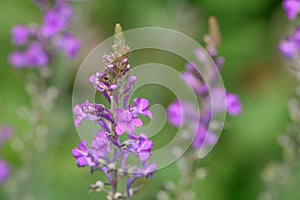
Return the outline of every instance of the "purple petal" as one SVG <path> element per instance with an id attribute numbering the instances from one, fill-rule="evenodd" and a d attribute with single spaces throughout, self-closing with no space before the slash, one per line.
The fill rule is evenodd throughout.
<path id="1" fill-rule="evenodd" d="M 126 191 L 127 191 L 127 195 L 130 199 L 132 196 L 132 195 L 130 191 L 131 187 L 135 180 L 135 179 L 136 178 L 130 177 L 127 182 Z"/>
<path id="2" fill-rule="evenodd" d="M 227 112 L 231 115 L 236 116 L 234 115 L 239 115 L 241 113 L 242 109 L 238 96 L 234 94 L 228 94 L 226 97 L 226 104 Z"/>
<path id="3" fill-rule="evenodd" d="M 134 126 L 139 127 L 143 126 L 143 124 L 141 120 L 142 119 L 136 118 L 132 120 L 134 121 L 133 122 Z"/>
<path id="4" fill-rule="evenodd" d="M 82 156 L 82 157 L 77 158 L 76 163 L 78 167 L 86 167 L 89 163 L 87 159 L 87 158 Z"/>
<path id="5" fill-rule="evenodd" d="M 118 135 L 122 135 L 125 131 L 126 130 L 122 129 L 117 125 L 115 128 L 115 130 L 117 134 Z"/>
<path id="6" fill-rule="evenodd" d="M 110 132 L 109 128 L 108 127 L 104 121 L 100 119 L 98 122 L 98 123 L 106 132 Z"/>
<path id="7" fill-rule="evenodd" d="M 149 152 L 140 152 L 139 155 L 140 161 L 143 162 L 147 161 L 151 155 L 151 153 Z"/>

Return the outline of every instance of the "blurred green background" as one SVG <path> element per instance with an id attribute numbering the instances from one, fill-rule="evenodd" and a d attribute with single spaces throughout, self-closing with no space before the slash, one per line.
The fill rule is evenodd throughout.
<path id="1" fill-rule="evenodd" d="M 34 172 L 27 185 L 28 199 L 53 200 L 105 199 L 97 193 L 88 193 L 88 185 L 95 180 L 97 175 L 91 176 L 87 169 L 78 169 L 71 155 L 71 149 L 78 145 L 80 140 L 73 126 L 73 121 L 71 101 L 72 87 L 76 72 L 84 58 L 92 48 L 105 39 L 112 35 L 114 24 L 120 22 L 125 30 L 138 27 L 153 26 L 172 28 L 188 35 L 202 43 L 203 34 L 207 32 L 207 19 L 209 15 L 215 15 L 218 19 L 223 40 L 220 49 L 220 55 L 225 56 L 226 62 L 222 73 L 224 83 L 229 91 L 239 94 L 243 107 L 242 115 L 234 118 L 228 117 L 225 129 L 221 135 L 220 140 L 211 153 L 204 159 L 199 161 L 199 165 L 207 168 L 209 172 L 207 177 L 194 183 L 194 187 L 197 192 L 197 199 L 230 200 L 246 200 L 256 199 L 263 188 L 261 174 L 266 165 L 271 162 L 279 162 L 283 159 L 281 149 L 277 142 L 277 137 L 284 132 L 289 119 L 286 103 L 289 97 L 293 96 L 295 80 L 289 74 L 277 50 L 277 44 L 292 24 L 286 20 L 279 0 L 153 0 L 86 0 L 75 5 L 78 16 L 73 26 L 74 33 L 83 39 L 83 49 L 79 58 L 75 61 L 69 61 L 63 58 L 55 68 L 53 83 L 64 89 L 53 112 L 54 119 L 48 135 L 48 147 L 38 158 L 33 169 Z M 29 98 L 24 90 L 24 86 L 26 70 L 15 70 L 7 63 L 7 55 L 14 50 L 11 41 L 10 31 L 13 25 L 34 22 L 41 23 L 41 15 L 38 8 L 29 0 L 2 0 L 0 8 L 0 113 L 0 124 L 11 124 L 15 130 L 15 137 L 23 137 L 29 127 L 27 121 L 17 116 L 17 111 L 20 107 L 29 105 Z M 155 193 L 167 179 L 176 180 L 176 170 L 173 165 L 156 173 L 154 181 L 148 181 L 141 193 L 132 199 L 155 199 Z M 8 160 L 14 169 L 18 169 L 21 165 L 20 157 L 8 143 L 2 151 L 3 157 Z M 300 180 L 295 179 L 289 188 L 284 191 L 280 199 L 298 199 L 300 191 L 295 189 Z M 0 188 L 0 199 L 8 199 L 5 195 L 6 187 Z M 170 102 L 170 97 L 166 97 L 166 102 Z M 175 66 L 179 68 L 184 66 Z"/>

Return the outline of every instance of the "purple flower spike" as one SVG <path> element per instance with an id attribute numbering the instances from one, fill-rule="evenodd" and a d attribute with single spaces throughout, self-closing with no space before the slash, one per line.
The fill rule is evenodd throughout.
<path id="1" fill-rule="evenodd" d="M 9 178 L 10 172 L 10 168 L 6 162 L 2 160 L 0 160 L 0 185 L 4 184 L 7 180 Z"/>
<path id="2" fill-rule="evenodd" d="M 228 94 L 226 97 L 226 104 L 227 112 L 231 115 L 235 116 L 240 114 L 242 110 L 241 105 L 239 99 L 239 97 L 237 95 L 233 94 Z"/>
<path id="3" fill-rule="evenodd" d="M 282 5 L 285 11 L 286 11 L 286 15 L 289 20 L 293 20 L 296 19 L 296 18 L 300 11 L 300 1 L 298 0 L 285 0 Z"/>
<path id="4" fill-rule="evenodd" d="M 91 152 L 94 158 L 97 159 L 107 156 L 110 151 L 110 144 L 108 139 L 107 138 L 106 134 L 103 130 L 99 130 L 99 132 L 95 137 L 92 143 L 91 150 Z"/>
<path id="5" fill-rule="evenodd" d="M 24 45 L 28 40 L 29 36 L 29 32 L 26 27 L 19 25 L 17 26 L 15 26 L 12 31 L 13 43 L 17 45 Z"/>
<path id="6" fill-rule="evenodd" d="M 86 145 L 86 141 L 84 141 L 79 143 L 78 147 L 73 149 L 72 152 L 73 157 L 76 159 L 76 163 L 78 167 L 93 166 L 95 166 L 95 162 L 93 162 L 91 158 L 87 156 L 89 155 Z"/>
<path id="7" fill-rule="evenodd" d="M 128 131 L 128 134 L 133 134 L 135 130 L 135 127 L 140 127 L 143 125 L 142 121 L 138 118 L 134 118 L 133 114 L 127 109 L 124 110 L 120 109 L 116 109 L 117 126 L 116 126 L 115 130 L 118 135 L 122 135 L 125 131 Z"/>
<path id="8" fill-rule="evenodd" d="M 151 120 L 152 118 L 152 114 L 150 110 L 148 109 L 149 107 L 149 101 L 147 99 L 141 98 L 136 98 L 132 101 L 134 102 L 134 107 L 132 108 L 132 112 L 134 116 L 134 117 L 138 117 L 140 115 L 146 116 L 150 118 Z"/>
<path id="9" fill-rule="evenodd" d="M 181 112 L 182 108 L 181 110 L 181 103 L 178 101 L 173 102 L 171 105 L 168 106 L 167 111 L 168 119 L 171 124 L 177 127 L 180 127 L 182 123 L 182 120 L 183 116 Z"/>

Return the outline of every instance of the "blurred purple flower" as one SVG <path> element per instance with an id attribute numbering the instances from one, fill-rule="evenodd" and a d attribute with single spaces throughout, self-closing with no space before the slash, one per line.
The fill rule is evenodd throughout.
<path id="1" fill-rule="evenodd" d="M 279 46 L 279 50 L 283 56 L 284 55 L 287 59 L 293 59 L 298 52 L 299 50 L 294 40 L 292 39 L 294 38 L 289 37 L 284 40 L 280 42 Z"/>
<path id="2" fill-rule="evenodd" d="M 181 126 L 183 118 L 183 114 L 180 112 L 182 112 L 181 103 L 178 101 L 174 101 L 173 103 L 168 106 L 167 111 L 168 120 L 172 125 L 177 127 Z"/>
<path id="3" fill-rule="evenodd" d="M 36 43 L 32 43 L 29 47 L 25 55 L 26 55 L 26 64 L 27 66 L 38 67 L 42 67 L 46 66 L 49 62 L 49 58 L 47 54 L 44 50 L 44 49 L 40 44 Z"/>
<path id="4" fill-rule="evenodd" d="M 167 110 L 168 116 L 168 120 L 173 126 L 178 127 L 184 124 L 187 125 L 187 129 L 192 133 L 194 137 L 193 148 L 197 150 L 203 146 L 213 146 L 217 141 L 217 135 L 213 133 L 208 132 L 210 121 L 216 116 L 225 111 L 232 115 L 237 115 L 241 113 L 242 108 L 237 95 L 233 94 L 227 94 L 226 90 L 220 87 L 213 87 L 208 90 L 208 84 L 213 83 L 216 78 L 218 78 L 220 71 L 225 61 L 223 57 L 218 56 L 218 52 L 217 48 L 220 42 L 210 35 L 206 35 L 205 40 L 207 53 L 201 48 L 196 48 L 194 51 L 195 56 L 203 67 L 206 69 L 202 71 L 207 74 L 200 74 L 195 63 L 187 63 L 184 71 L 182 74 L 185 80 L 191 87 L 197 95 L 201 111 L 201 115 L 200 117 L 195 108 L 196 105 L 192 105 L 188 102 L 179 101 L 177 100 L 170 104 Z M 211 70 L 211 58 L 217 67 L 217 71 Z M 193 129 L 198 126 L 197 131 Z M 202 76 L 205 76 L 205 82 Z"/>
<path id="5" fill-rule="evenodd" d="M 298 0 L 285 0 L 282 5 L 286 13 L 286 15 L 289 20 L 293 20 L 296 19 L 296 18 L 300 11 L 300 1 Z"/>
<path id="6" fill-rule="evenodd" d="M 10 175 L 10 168 L 8 164 L 4 161 L 0 159 L 0 185 L 5 183 L 9 177 Z"/>
<path id="7" fill-rule="evenodd" d="M 69 35 L 66 35 L 60 39 L 60 48 L 61 46 L 63 50 L 65 55 L 70 58 L 74 58 L 78 53 L 79 50 L 81 46 L 81 42 L 80 40 Z"/>
<path id="8" fill-rule="evenodd" d="M 64 0 L 56 0 L 52 3 L 44 0 L 36 0 L 35 2 L 40 6 L 43 13 L 43 24 L 40 26 L 30 26 L 17 25 L 12 30 L 12 37 L 13 43 L 17 46 L 22 45 L 22 51 L 18 50 L 9 55 L 9 63 L 16 68 L 29 67 L 37 68 L 44 67 L 50 64 L 58 52 L 63 51 L 66 56 L 70 58 L 74 58 L 78 54 L 81 44 L 77 38 L 71 37 L 67 30 L 69 24 L 73 16 L 73 10 L 68 1 Z"/>
<path id="9" fill-rule="evenodd" d="M 226 106 L 227 112 L 231 115 L 235 116 L 240 114 L 242 110 L 241 105 L 239 99 L 239 97 L 235 94 L 228 94 L 226 97 Z"/>
<path id="10" fill-rule="evenodd" d="M 9 62 L 11 63 L 13 67 L 18 68 L 24 67 L 26 64 L 26 54 L 24 52 L 17 51 L 13 52 L 12 54 L 10 54 L 9 58 Z"/>
<path id="11" fill-rule="evenodd" d="M 19 45 L 24 45 L 28 40 L 29 36 L 29 32 L 25 26 L 18 25 L 16 26 L 12 29 L 12 35 L 14 44 Z"/>
<path id="12" fill-rule="evenodd" d="M 200 149 L 203 145 L 208 146 L 213 146 L 217 141 L 217 136 L 213 133 L 208 132 L 204 125 L 199 125 L 198 129 L 195 136 L 193 143 L 193 147 L 196 149 Z"/>
<path id="13" fill-rule="evenodd" d="M 51 10 L 47 12 L 44 17 L 44 23 L 41 28 L 41 33 L 42 31 L 43 36 L 48 37 L 52 37 L 66 28 L 67 24 L 65 18 L 60 15 L 56 11 L 52 10 Z"/>

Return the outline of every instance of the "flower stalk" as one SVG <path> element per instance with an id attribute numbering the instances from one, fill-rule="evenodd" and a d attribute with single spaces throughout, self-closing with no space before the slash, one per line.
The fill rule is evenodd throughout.
<path id="1" fill-rule="evenodd" d="M 75 105 L 73 110 L 76 117 L 75 122 L 76 127 L 80 125 L 83 120 L 87 120 L 92 121 L 100 125 L 100 129 L 95 135 L 91 145 L 87 145 L 86 141 L 82 141 L 78 146 L 72 150 L 72 154 L 75 159 L 78 167 L 89 167 L 92 173 L 100 172 L 104 173 L 109 183 L 105 185 L 103 180 L 99 180 L 96 184 L 92 184 L 89 188 L 95 191 L 102 191 L 106 193 L 108 200 L 118 200 L 127 198 L 131 198 L 136 190 L 132 186 L 137 179 L 152 177 L 156 169 L 155 163 L 151 163 L 150 159 L 153 146 L 153 142 L 143 133 L 137 133 L 135 127 L 141 127 L 143 124 L 140 118 L 144 116 L 152 118 L 152 115 L 149 109 L 149 100 L 142 98 L 135 98 L 131 104 L 130 98 L 137 77 L 129 76 L 130 66 L 128 59 L 129 48 L 125 43 L 124 37 L 122 31 L 121 26 L 117 23 L 115 30 L 113 49 L 113 53 L 103 55 L 102 62 L 105 67 L 105 72 L 98 72 L 90 77 L 89 80 L 93 87 L 105 97 L 110 106 L 107 110 L 103 104 L 93 103 L 87 101 L 80 105 Z M 119 186 L 120 180 L 127 180 L 126 191 L 121 192 Z M 138 158 L 137 163 L 129 163 L 129 158 Z M 105 189 L 106 185 L 109 189 Z"/>

